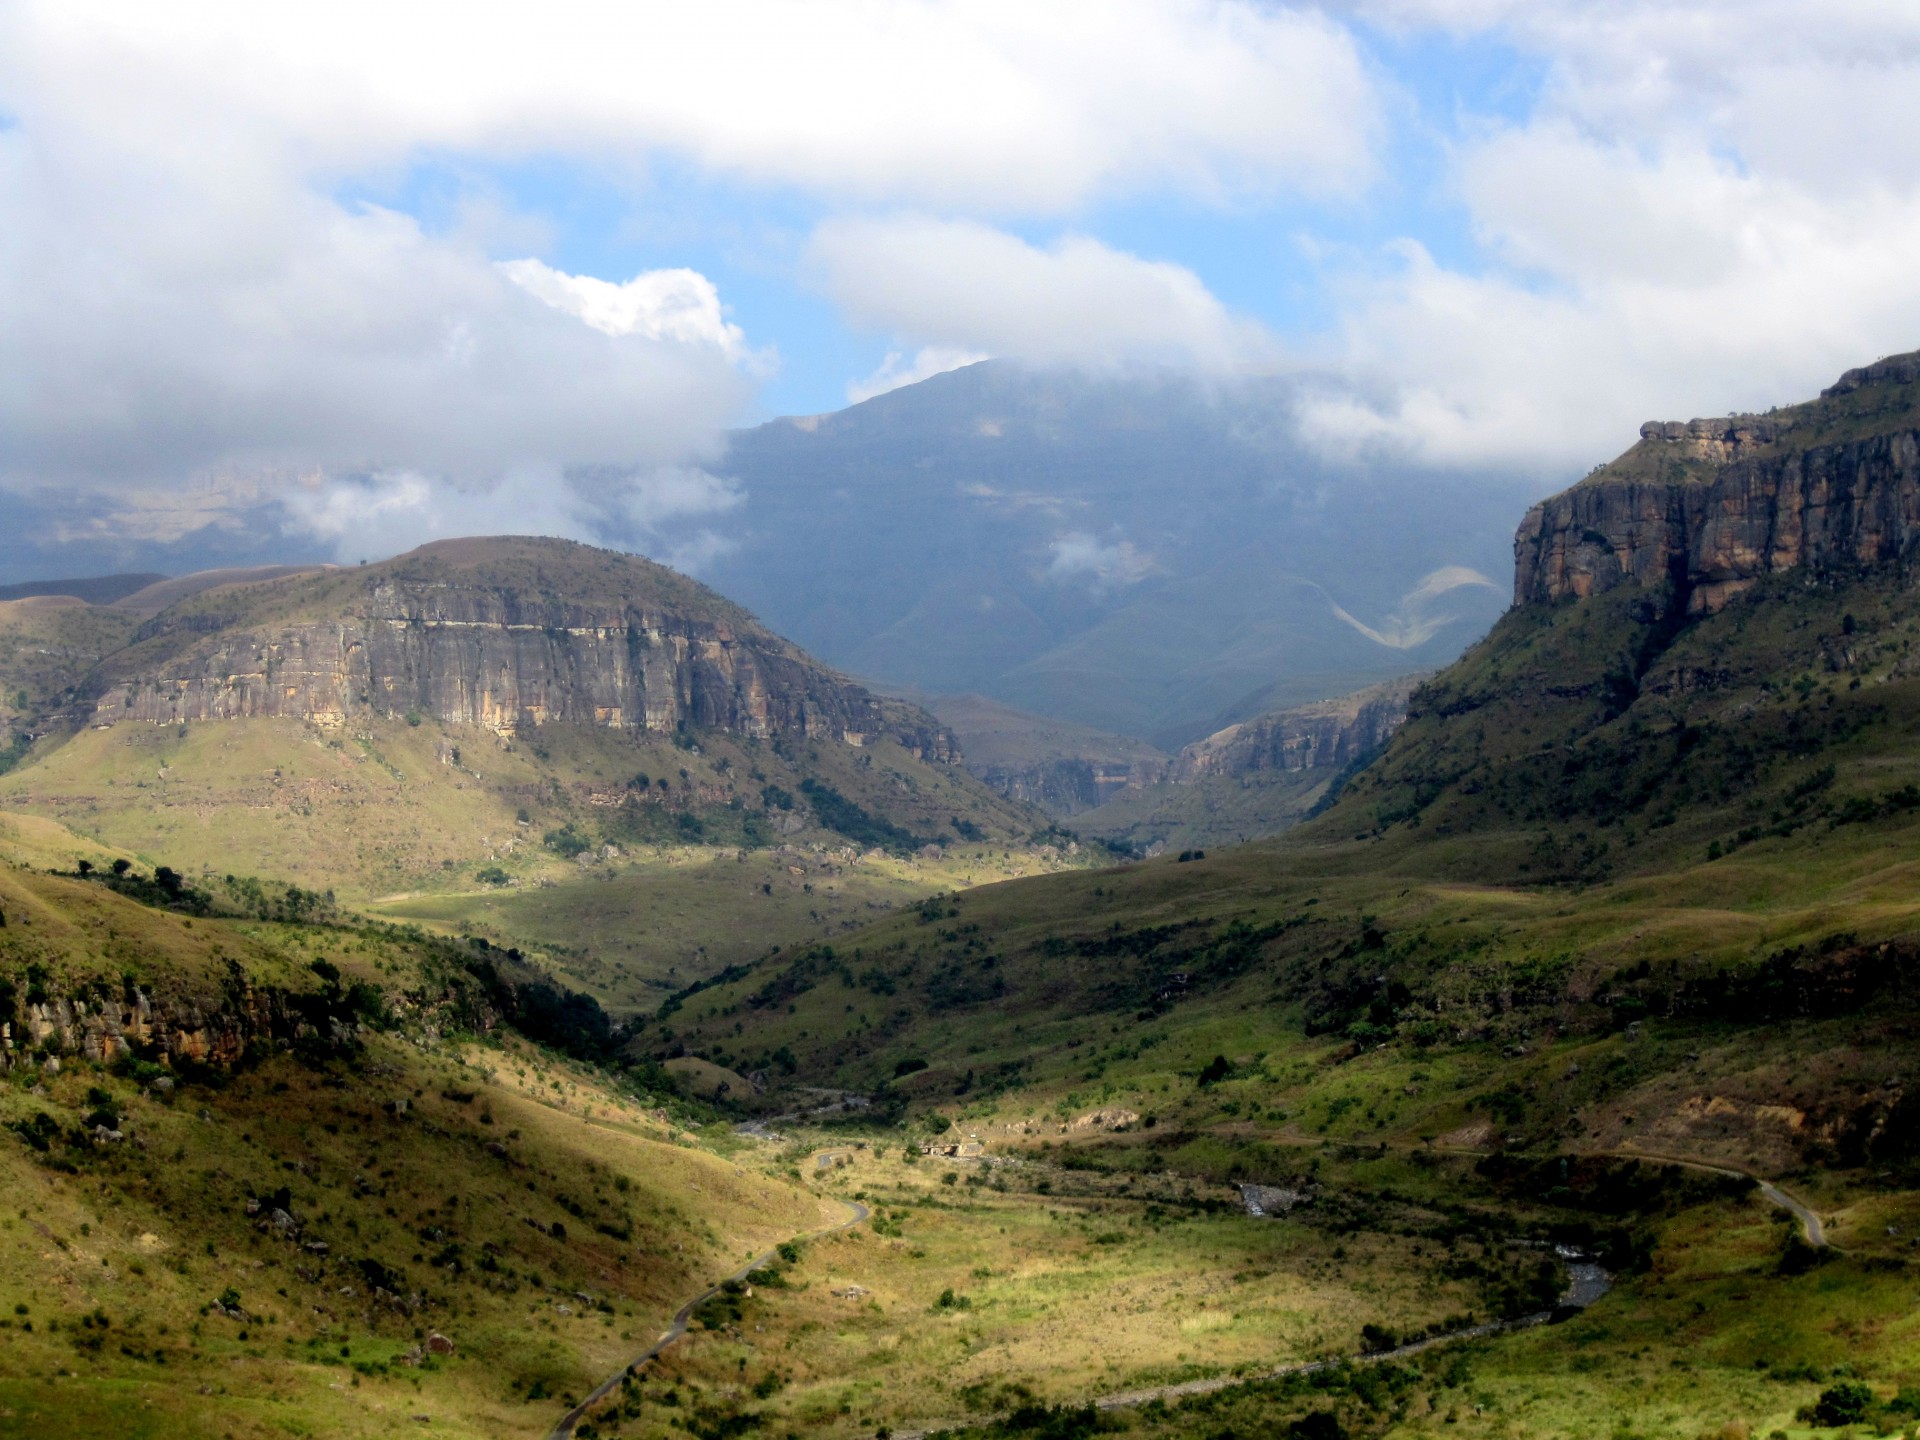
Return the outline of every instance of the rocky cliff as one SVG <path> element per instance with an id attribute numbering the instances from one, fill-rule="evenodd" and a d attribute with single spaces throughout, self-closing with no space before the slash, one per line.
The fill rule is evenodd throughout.
<path id="1" fill-rule="evenodd" d="M 821 666 L 713 592 L 644 559 L 558 540 L 508 538 L 439 542 L 382 564 L 209 590 L 160 612 L 90 678 L 80 719 L 94 726 L 136 722 L 163 724 L 252 716 L 293 717 L 337 727 L 356 714 L 417 715 L 511 735 L 554 722 L 659 734 L 687 725 L 755 737 L 823 739 L 857 745 L 885 735 L 927 760 L 956 758 L 949 732 L 916 707 L 876 696 Z"/>
<path id="2" fill-rule="evenodd" d="M 269 1039 L 287 1042 L 314 1039 L 333 1047 L 349 1043 L 357 1027 L 351 1017 L 314 1017 L 289 1004 L 285 992 L 255 986 L 241 978 L 220 994 L 156 996 L 130 984 L 117 996 L 96 987 L 95 994 L 51 995 L 21 1003 L 11 1018 L 0 1018 L 0 1071 L 71 1058 L 107 1065 L 135 1053 L 176 1063 L 186 1061 L 223 1067 L 238 1062 L 253 1044 Z"/>
<path id="3" fill-rule="evenodd" d="M 1846 373 L 1816 401 L 1768 414 L 1645 424 L 1638 444 L 1588 479 L 1529 510 L 1516 537 L 1515 602 L 1521 604 L 1597 594 L 1621 585 L 1670 588 L 1672 604 L 1690 614 L 1712 613 L 1765 574 L 1792 568 L 1838 573 L 1909 558 L 1920 539 L 1920 353 L 1892 357 Z"/>
<path id="4" fill-rule="evenodd" d="M 1406 718 L 1409 695 L 1423 676 L 1410 676 L 1331 700 L 1272 712 L 1222 730 L 1182 750 L 1172 761 L 1167 778 L 1175 784 L 1191 784 L 1210 776 L 1236 777 L 1262 771 L 1294 772 L 1318 769 L 1335 770 L 1379 749 Z"/>

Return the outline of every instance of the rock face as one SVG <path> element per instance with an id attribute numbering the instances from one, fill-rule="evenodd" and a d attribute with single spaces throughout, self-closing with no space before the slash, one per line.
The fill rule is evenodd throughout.
<path id="1" fill-rule="evenodd" d="M 955 759 L 952 736 L 916 707 L 880 698 L 824 668 L 713 592 L 644 559 L 556 540 L 507 538 L 440 542 L 378 565 L 208 591 L 163 611 L 91 678 L 81 719 L 94 726 L 134 722 L 161 724 L 251 716 L 290 717 L 338 727 L 357 714 L 416 715 L 511 735 L 554 722 L 659 734 L 687 725 L 758 737 L 824 739 L 856 745 L 888 735 L 927 760 Z"/>
<path id="2" fill-rule="evenodd" d="M 1598 594 L 1623 585 L 1670 588 L 1672 604 L 1690 614 L 1710 614 L 1766 574 L 1796 568 L 1832 574 L 1907 559 L 1920 541 L 1920 352 L 1849 371 L 1817 401 L 1767 415 L 1647 424 L 1638 445 L 1592 477 L 1529 510 L 1516 537 L 1515 604 L 1528 604 Z"/>
<path id="3" fill-rule="evenodd" d="M 974 773 L 1000 794 L 1065 818 L 1099 807 L 1120 791 L 1152 785 L 1165 777 L 1166 763 L 1141 762 L 1129 763 L 1094 760 L 1081 757 L 1064 757 L 1011 766 L 976 766 Z"/>
<path id="4" fill-rule="evenodd" d="M 1191 784 L 1209 776 L 1239 776 L 1261 771 L 1301 771 L 1313 769 L 1337 769 L 1380 748 L 1406 718 L 1409 695 L 1422 677 L 1410 676 L 1335 699 L 1276 711 L 1222 730 L 1182 750 L 1171 765 L 1167 779 L 1177 784 Z"/>
<path id="5" fill-rule="evenodd" d="M 12 1016 L 0 1011 L 0 1072 L 43 1057 L 76 1056 L 97 1064 L 111 1064 L 133 1052 L 220 1067 L 234 1065 L 258 1040 L 318 1041 L 334 1047 L 350 1042 L 354 1028 L 350 1020 L 312 1012 L 312 1008 L 289 1003 L 288 994 L 234 977 L 219 995 L 156 996 L 128 985 L 123 996 L 53 995 L 20 1003 Z"/>

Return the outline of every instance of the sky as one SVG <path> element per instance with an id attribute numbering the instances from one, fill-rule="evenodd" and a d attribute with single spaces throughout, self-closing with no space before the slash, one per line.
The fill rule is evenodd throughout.
<path id="1" fill-rule="evenodd" d="M 296 540 L 348 552 L 485 529 L 644 538 L 743 503 L 722 472 L 727 427 L 829 410 L 983 357 L 1086 370 L 1175 369 L 1218 380 L 1289 376 L 1302 439 L 1341 462 L 1564 484 L 1627 446 L 1641 421 L 1762 408 L 1807 397 L 1847 368 L 1920 341 L 1920 5 L 1906 0 L 1369 0 L 1298 6 L 1235 0 L 808 0 L 703 0 L 701 5 L 0 3 L 0 485 L 155 525 L 269 499 Z"/>

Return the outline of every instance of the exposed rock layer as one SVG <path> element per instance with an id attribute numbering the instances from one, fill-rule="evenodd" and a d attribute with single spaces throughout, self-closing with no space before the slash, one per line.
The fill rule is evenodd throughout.
<path id="1" fill-rule="evenodd" d="M 1530 509 L 1516 536 L 1515 603 L 1524 604 L 1597 594 L 1621 585 L 1671 588 L 1675 603 L 1694 614 L 1711 613 L 1766 574 L 1793 568 L 1829 573 L 1906 560 L 1920 542 L 1920 354 L 1899 356 L 1847 373 L 1817 401 L 1770 415 L 1647 424 L 1638 445 L 1596 475 Z"/>
<path id="2" fill-rule="evenodd" d="M 555 721 L 666 734 L 685 724 L 754 737 L 828 739 L 855 744 L 889 735 L 927 759 L 953 759 L 952 740 L 942 727 L 912 706 L 879 698 L 826 669 L 711 592 L 644 560 L 554 540 L 445 541 L 380 565 L 209 592 L 155 616 L 134 645 L 93 677 L 87 723 L 174 723 L 248 716 L 290 717 L 339 726 L 356 713 L 419 716 L 511 734 Z"/>
<path id="3" fill-rule="evenodd" d="M 1005 766 L 988 765 L 974 767 L 975 775 L 1000 794 L 1058 816 L 1069 817 L 1098 807 L 1122 791 L 1154 784 L 1165 777 L 1166 762 L 1125 763 L 1076 757 L 1063 757 Z"/>
<path id="4" fill-rule="evenodd" d="M 1295 772 L 1313 769 L 1337 769 L 1377 750 L 1405 720 L 1409 695 L 1421 677 L 1406 677 L 1343 697 L 1278 711 L 1226 728 L 1182 750 L 1171 765 L 1167 779 L 1188 785 L 1208 776 L 1238 776 L 1263 771 Z"/>

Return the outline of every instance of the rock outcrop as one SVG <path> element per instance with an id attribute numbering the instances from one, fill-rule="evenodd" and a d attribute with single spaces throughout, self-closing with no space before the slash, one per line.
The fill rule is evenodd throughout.
<path id="1" fill-rule="evenodd" d="M 557 540 L 511 538 L 439 542 L 382 564 L 207 591 L 154 616 L 131 645 L 91 676 L 82 721 L 94 725 L 140 722 L 161 724 L 255 716 L 295 718 L 338 727 L 357 714 L 430 717 L 446 723 L 482 726 L 505 737 L 556 722 L 666 735 L 684 724 L 762 738 L 802 738 L 860 744 L 887 735 L 927 760 L 953 760 L 956 752 L 949 732 L 914 706 L 878 697 L 821 666 L 713 592 L 644 559 Z"/>
<path id="2" fill-rule="evenodd" d="M 1515 604 L 1529 604 L 1598 594 L 1623 585 L 1667 589 L 1673 605 L 1690 614 L 1712 613 L 1766 574 L 1797 568 L 1831 574 L 1908 559 L 1920 543 L 1920 352 L 1848 372 L 1816 401 L 1768 415 L 1647 424 L 1637 445 L 1592 477 L 1530 509 L 1516 536 Z"/>
<path id="3" fill-rule="evenodd" d="M 314 1041 L 333 1048 L 351 1043 L 357 1027 L 350 1018 L 331 1014 L 273 987 L 257 987 L 238 976 L 218 994 L 158 996 L 128 984 L 117 997 L 96 985 L 89 994 L 53 995 L 21 1002 L 11 1016 L 0 1015 L 0 1071 L 46 1059 L 72 1057 L 107 1065 L 134 1053 L 175 1063 L 186 1061 L 223 1068 L 239 1061 L 253 1044 L 268 1040 L 292 1043 Z"/>
<path id="4" fill-rule="evenodd" d="M 1151 785 L 1165 778 L 1166 762 L 1115 762 L 1076 757 L 1060 757 L 1016 765 L 985 765 L 974 767 L 974 774 L 1001 795 L 1066 818 L 1096 808 L 1123 791 Z"/>
<path id="5" fill-rule="evenodd" d="M 1175 784 L 1190 784 L 1210 776 L 1240 776 L 1262 771 L 1295 772 L 1316 769 L 1337 769 L 1379 749 L 1407 717 L 1408 696 L 1423 677 L 1409 676 L 1338 698 L 1275 711 L 1224 729 L 1184 749 L 1174 759 L 1167 778 Z"/>

